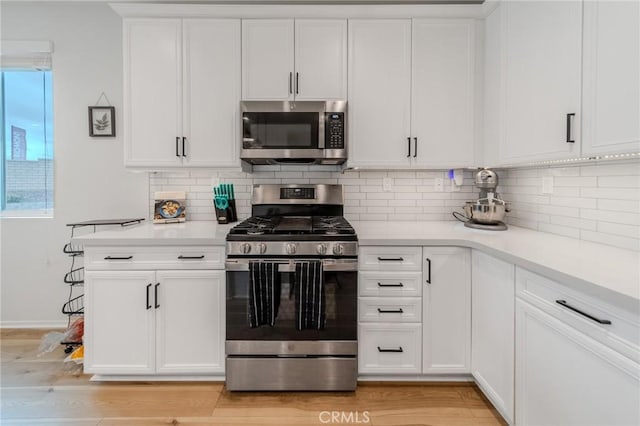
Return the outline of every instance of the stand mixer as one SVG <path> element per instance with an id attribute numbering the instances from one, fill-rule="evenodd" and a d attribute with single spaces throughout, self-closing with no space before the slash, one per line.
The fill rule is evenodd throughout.
<path id="1" fill-rule="evenodd" d="M 475 181 L 476 187 L 480 189 L 478 200 L 466 202 L 463 208 L 464 214 L 454 211 L 453 216 L 457 219 L 463 222 L 466 227 L 485 230 L 506 230 L 507 226 L 503 221 L 505 213 L 509 211 L 507 203 L 501 199 L 496 191 L 499 182 L 497 174 L 493 171 L 488 169 L 482 169 L 476 174 Z"/>

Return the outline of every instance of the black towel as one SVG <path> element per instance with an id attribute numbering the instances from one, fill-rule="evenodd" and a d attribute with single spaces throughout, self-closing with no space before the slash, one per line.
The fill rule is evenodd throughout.
<path id="1" fill-rule="evenodd" d="M 278 270 L 278 264 L 270 262 L 256 262 L 249 262 L 250 281 L 249 286 L 249 324 L 252 329 L 266 324 L 274 326 L 277 315 L 280 302 L 280 284 Z"/>
<path id="2" fill-rule="evenodd" d="M 324 329 L 326 317 L 325 312 L 325 294 L 322 261 L 305 261 L 295 263 L 295 274 L 294 278 L 295 286 L 295 297 L 297 326 L 298 330 L 307 329 Z"/>

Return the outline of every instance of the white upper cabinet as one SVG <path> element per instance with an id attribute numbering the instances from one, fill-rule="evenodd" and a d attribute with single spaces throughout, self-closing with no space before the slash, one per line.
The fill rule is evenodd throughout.
<path id="1" fill-rule="evenodd" d="M 500 159 L 503 164 L 518 163 L 574 157 L 580 154 L 580 120 L 582 17 L 582 1 L 509 1 L 500 4 L 504 15 L 502 21 L 502 103 L 503 127 L 500 142 Z"/>
<path id="2" fill-rule="evenodd" d="M 414 19 L 412 33 L 411 137 L 415 138 L 412 155 L 415 165 L 422 167 L 462 167 L 474 165 L 475 83 L 475 22 L 470 19 Z"/>
<path id="3" fill-rule="evenodd" d="M 473 166 L 475 159 L 474 145 L 475 141 L 475 22 L 470 19 L 417 19 L 412 20 L 349 20 L 349 104 L 350 150 L 349 165 L 353 167 L 438 168 Z"/>
<path id="4" fill-rule="evenodd" d="M 346 20 L 333 20 L 250 19 L 242 21 L 242 97 L 246 100 L 309 100 L 342 99 L 346 97 L 346 41 L 347 29 Z"/>
<path id="5" fill-rule="evenodd" d="M 347 99 L 347 20 L 311 20 L 295 20 L 295 98 L 301 100 Z"/>
<path id="6" fill-rule="evenodd" d="M 349 167 L 409 167 L 411 163 L 410 158 L 410 146 L 414 142 L 410 139 L 411 77 L 411 20 L 386 19 L 382 20 L 357 20 L 349 20 L 349 80 L 348 84 L 349 116 Z"/>
<path id="7" fill-rule="evenodd" d="M 240 97 L 240 20 L 214 19 L 184 20 L 180 19 L 155 19 L 125 19 L 124 24 L 124 101 L 125 165 L 132 167 L 157 168 L 190 166 L 195 167 L 233 167 L 239 164 L 237 153 L 238 126 L 237 121 Z"/>
<path id="8" fill-rule="evenodd" d="M 636 1 L 593 1 L 584 1 L 584 48 L 583 99 L 583 127 L 582 148 L 585 155 L 627 152 L 638 152 L 640 147 L 640 4 Z"/>
<path id="9" fill-rule="evenodd" d="M 134 19 L 124 21 L 124 118 L 125 166 L 150 166 L 171 167 L 180 166 L 182 160 L 179 151 L 181 132 L 182 75 L 181 60 L 182 39 L 180 19 Z"/>
<path id="10" fill-rule="evenodd" d="M 183 129 L 182 134 L 186 139 L 183 154 L 183 164 L 194 167 L 233 167 L 239 164 L 238 144 L 239 118 L 241 58 L 240 57 L 240 20 L 222 20 L 192 19 L 183 21 L 183 77 Z"/>

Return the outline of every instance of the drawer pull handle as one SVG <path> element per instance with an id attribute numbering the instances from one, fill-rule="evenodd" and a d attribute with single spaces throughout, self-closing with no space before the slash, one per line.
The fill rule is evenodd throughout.
<path id="1" fill-rule="evenodd" d="M 600 324 L 603 324 L 608 325 L 613 324 L 610 322 L 612 321 L 599 319 L 591 315 L 581 311 L 578 309 L 570 305 L 564 300 L 556 300 L 556 303 L 583 316 L 588 318 Z"/>
<path id="2" fill-rule="evenodd" d="M 186 256 L 180 255 L 179 254 L 178 259 L 183 260 L 200 260 L 205 258 L 205 255 L 195 256 Z"/>
<path id="3" fill-rule="evenodd" d="M 402 287 L 404 286 L 403 283 L 391 284 L 384 284 L 379 282 L 377 283 L 378 287 Z"/>
<path id="4" fill-rule="evenodd" d="M 378 261 L 382 262 L 385 261 L 401 262 L 404 261 L 404 257 L 390 258 L 377 257 Z"/>
<path id="5" fill-rule="evenodd" d="M 393 310 L 388 310 L 377 308 L 378 312 L 381 313 L 397 313 L 401 314 L 403 313 L 403 309 L 401 308 Z"/>
<path id="6" fill-rule="evenodd" d="M 130 256 L 122 257 L 112 256 L 108 256 L 104 257 L 104 260 L 130 260 L 134 257 L 131 255 Z"/>
<path id="7" fill-rule="evenodd" d="M 387 352 L 392 353 L 401 353 L 403 352 L 403 348 L 401 346 L 397 348 L 382 348 L 378 346 L 377 348 L 379 352 L 383 353 Z"/>
<path id="8" fill-rule="evenodd" d="M 151 283 L 146 286 L 146 308 L 147 310 L 151 309 L 152 306 L 150 304 L 150 297 L 149 290 L 152 285 Z"/>
<path id="9" fill-rule="evenodd" d="M 430 258 L 426 258 L 428 270 L 428 278 L 426 279 L 426 283 L 431 284 L 431 262 Z"/>

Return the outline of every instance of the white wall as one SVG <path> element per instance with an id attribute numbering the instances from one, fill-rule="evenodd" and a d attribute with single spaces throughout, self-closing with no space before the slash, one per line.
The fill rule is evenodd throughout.
<path id="1" fill-rule="evenodd" d="M 1 326 L 42 326 L 67 323 L 60 309 L 68 296 L 68 286 L 63 283 L 63 277 L 70 264 L 70 259 L 61 252 L 71 233 L 66 223 L 91 219 L 148 216 L 148 175 L 127 173 L 123 167 L 122 120 L 122 50 L 121 19 L 105 4 L 2 3 L 1 36 L 3 40 L 51 40 L 54 44 L 53 65 L 55 206 L 54 219 L 4 219 L 0 220 L 2 249 L 1 280 Z M 94 104 L 103 90 L 116 109 L 117 138 L 89 138 L 88 133 L 87 107 Z"/>

